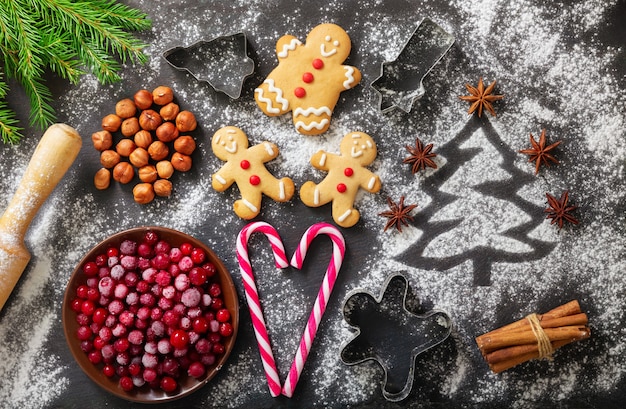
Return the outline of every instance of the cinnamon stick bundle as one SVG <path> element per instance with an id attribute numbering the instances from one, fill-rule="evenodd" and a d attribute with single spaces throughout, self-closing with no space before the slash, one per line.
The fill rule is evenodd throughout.
<path id="1" fill-rule="evenodd" d="M 585 339 L 590 337 L 590 330 L 587 326 L 588 320 L 586 314 L 581 311 L 578 301 L 574 300 L 542 314 L 532 314 L 522 319 L 474 338 L 486 362 L 494 373 L 499 373 L 529 360 L 546 358 L 551 359 L 552 353 L 557 349 L 572 342 Z"/>

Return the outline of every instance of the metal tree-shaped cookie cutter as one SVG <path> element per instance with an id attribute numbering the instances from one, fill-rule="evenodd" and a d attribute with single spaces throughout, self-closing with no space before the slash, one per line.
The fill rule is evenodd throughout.
<path id="1" fill-rule="evenodd" d="M 407 307 L 416 304 L 416 299 L 409 294 L 408 278 L 401 274 L 394 274 L 387 278 L 380 295 L 376 297 L 367 291 L 355 290 L 349 293 L 343 307 L 344 319 L 357 333 L 342 346 L 340 354 L 342 361 L 348 365 L 354 365 L 373 360 L 380 364 L 384 372 L 382 395 L 389 401 L 397 402 L 405 399 L 411 391 L 413 384 L 416 356 L 446 340 L 451 331 L 451 320 L 445 312 L 434 310 L 422 315 L 410 311 Z"/>
<path id="2" fill-rule="evenodd" d="M 231 98 L 236 99 L 240 97 L 245 79 L 254 73 L 254 61 L 247 54 L 247 40 L 244 33 L 238 33 L 230 35 L 223 36 L 207 41 L 201 40 L 188 47 L 175 47 L 164 52 L 163 57 L 175 69 L 190 73 L 196 80 L 206 82 L 216 90 L 225 93 Z"/>
<path id="3" fill-rule="evenodd" d="M 422 82 L 424 78 L 443 57 L 452 46 L 455 40 L 453 36 L 431 20 L 426 17 L 419 25 L 394 61 L 381 63 L 381 75 L 369 85 L 379 93 L 379 105 L 381 112 L 386 113 L 398 108 L 407 113 L 411 111 L 413 103 L 422 97 L 425 92 Z"/>

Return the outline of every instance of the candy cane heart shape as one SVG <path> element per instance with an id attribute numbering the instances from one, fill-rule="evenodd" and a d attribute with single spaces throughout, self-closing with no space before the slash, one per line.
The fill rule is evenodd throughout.
<path id="1" fill-rule="evenodd" d="M 290 371 L 282 390 L 283 396 L 292 397 L 294 391 L 301 374 L 309 352 L 327 305 L 345 254 L 345 241 L 340 231 L 333 225 L 326 223 L 317 223 L 308 228 L 301 239 L 300 243 L 291 260 L 291 265 L 296 268 L 301 269 L 311 242 L 319 235 L 328 235 L 333 242 L 333 254 L 327 269 L 300 341 L 298 349 L 292 363 Z"/>
<path id="2" fill-rule="evenodd" d="M 240 232 L 237 238 L 237 256 L 246 296 L 253 326 L 270 392 L 273 397 L 281 395 L 281 385 L 267 330 L 265 319 L 262 310 L 253 272 L 248 255 L 248 241 L 251 235 L 256 232 L 260 232 L 266 235 L 270 242 L 277 268 L 284 268 L 288 267 L 288 263 L 283 243 L 277 231 L 270 225 L 264 222 L 252 222 L 244 227 Z"/>

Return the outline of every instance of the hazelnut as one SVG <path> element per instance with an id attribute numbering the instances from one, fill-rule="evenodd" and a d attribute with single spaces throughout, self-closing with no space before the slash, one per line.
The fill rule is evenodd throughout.
<path id="1" fill-rule="evenodd" d="M 121 118 L 115 114 L 109 114 L 102 119 L 102 121 L 101 125 L 103 130 L 106 130 L 110 132 L 117 132 L 119 129 L 122 122 L 122 118 Z"/>
<path id="2" fill-rule="evenodd" d="M 158 179 L 160 180 L 155 181 L 153 185 L 153 188 L 156 195 L 163 197 L 168 197 L 171 195 L 172 191 L 172 183 L 168 180 L 162 179 Z"/>
<path id="3" fill-rule="evenodd" d="M 99 151 L 103 151 L 109 149 L 112 145 L 112 136 L 110 132 L 105 130 L 101 130 L 92 134 L 92 141 L 95 149 Z"/>
<path id="4" fill-rule="evenodd" d="M 167 121 L 174 121 L 176 117 L 180 111 L 179 105 L 173 102 L 170 102 L 161 108 L 159 112 L 162 118 Z"/>
<path id="5" fill-rule="evenodd" d="M 158 176 L 156 168 L 154 165 L 146 165 L 138 169 L 138 174 L 139 178 L 142 182 L 151 183 L 156 181 Z"/>
<path id="6" fill-rule="evenodd" d="M 174 169 L 171 162 L 166 160 L 162 160 L 164 161 L 159 161 L 156 165 L 156 167 L 157 173 L 159 177 L 164 179 L 168 179 L 173 175 L 174 171 Z"/>
<path id="7" fill-rule="evenodd" d="M 156 130 L 161 124 L 163 122 L 161 116 L 155 111 L 150 109 L 146 109 L 140 114 L 139 119 L 139 124 L 142 129 L 150 131 Z"/>
<path id="8" fill-rule="evenodd" d="M 152 141 L 152 136 L 150 132 L 145 130 L 140 130 L 140 131 L 136 133 L 134 137 L 134 141 L 137 147 L 140 147 L 146 149 L 149 147 L 153 140 Z"/>
<path id="9" fill-rule="evenodd" d="M 113 179 L 123 184 L 127 184 L 133 179 L 134 175 L 134 168 L 130 163 L 126 162 L 119 162 L 113 169 Z"/>
<path id="10" fill-rule="evenodd" d="M 141 168 L 149 163 L 149 155 L 146 149 L 138 147 L 131 152 L 129 156 L 129 160 L 134 167 Z"/>
<path id="11" fill-rule="evenodd" d="M 174 141 L 174 148 L 176 151 L 186 155 L 191 155 L 195 149 L 196 145 L 195 140 L 191 136 L 185 135 L 186 136 L 181 136 Z"/>
<path id="12" fill-rule="evenodd" d="M 117 143 L 116 148 L 117 153 L 121 156 L 128 157 L 136 148 L 136 146 L 133 140 L 126 138 L 121 140 Z"/>
<path id="13" fill-rule="evenodd" d="M 136 106 L 134 102 L 130 98 L 126 98 L 117 102 L 115 107 L 116 115 L 122 118 L 129 118 L 135 116 L 136 112 Z"/>
<path id="14" fill-rule="evenodd" d="M 185 172 L 191 169 L 192 164 L 192 160 L 190 156 L 183 154 L 179 152 L 176 152 L 172 155 L 171 160 L 172 165 L 177 171 Z"/>
<path id="15" fill-rule="evenodd" d="M 136 134 L 140 129 L 139 123 L 137 118 L 135 117 L 131 117 L 124 120 L 121 125 L 121 132 L 124 136 L 129 137 L 130 137 Z"/>
<path id="16" fill-rule="evenodd" d="M 180 132 L 187 132 L 192 131 L 196 128 L 197 124 L 195 116 L 192 112 L 188 111 L 181 111 L 176 117 L 176 126 Z"/>
<path id="17" fill-rule="evenodd" d="M 94 177 L 94 183 L 95 187 L 99 190 L 104 190 L 108 188 L 110 184 L 111 174 L 109 170 L 105 168 L 101 168 L 101 169 L 97 171 Z"/>
<path id="18" fill-rule="evenodd" d="M 138 183 L 133 189 L 133 194 L 134 200 L 138 203 L 142 204 L 146 204 L 150 202 L 154 199 L 155 195 L 154 190 L 152 184 L 148 183 Z"/>
<path id="19" fill-rule="evenodd" d="M 159 140 L 163 142 L 170 142 L 174 140 L 179 137 L 179 132 L 173 122 L 165 122 L 159 126 L 156 130 L 156 135 Z"/>
<path id="20" fill-rule="evenodd" d="M 153 100 L 152 93 L 145 89 L 143 89 L 136 92 L 134 96 L 134 102 L 137 107 L 141 110 L 145 110 L 150 108 L 153 104 Z"/>
<path id="21" fill-rule="evenodd" d="M 103 167 L 106 168 L 112 168 L 117 165 L 120 161 L 120 156 L 116 151 L 112 150 L 108 149 L 110 150 L 105 150 L 101 153 L 100 157 L 100 161 Z"/>
<path id="22" fill-rule="evenodd" d="M 166 86 L 159 86 L 153 90 L 152 95 L 154 103 L 161 105 L 165 105 L 173 101 L 173 92 L 171 88 Z"/>
<path id="23" fill-rule="evenodd" d="M 148 152 L 151 158 L 156 161 L 159 161 L 166 158 L 169 153 L 169 149 L 166 144 L 160 141 L 154 141 L 148 148 Z"/>

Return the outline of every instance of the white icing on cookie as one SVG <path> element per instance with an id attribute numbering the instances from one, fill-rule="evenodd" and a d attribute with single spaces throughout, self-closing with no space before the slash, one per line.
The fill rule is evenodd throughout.
<path id="1" fill-rule="evenodd" d="M 279 181 L 279 198 L 282 200 L 286 199 L 285 198 L 285 188 L 283 180 Z"/>
<path id="2" fill-rule="evenodd" d="M 343 66 L 346 71 L 345 75 L 346 79 L 343 83 L 343 87 L 346 89 L 350 89 L 352 84 L 356 81 L 353 75 L 355 71 L 353 67 L 349 66 Z"/>
<path id="3" fill-rule="evenodd" d="M 266 142 L 264 142 L 263 145 L 264 146 L 267 153 L 272 156 L 274 155 L 274 151 L 273 148 L 270 143 Z"/>
<path id="4" fill-rule="evenodd" d="M 288 100 L 283 97 L 283 92 L 280 88 L 276 87 L 274 81 L 271 79 L 267 79 L 263 82 L 268 85 L 268 91 L 276 94 L 276 102 L 281 104 L 283 112 L 284 111 L 288 110 L 289 104 Z M 263 88 L 256 88 L 255 91 L 258 95 L 259 100 L 267 105 L 267 111 L 274 114 L 278 114 L 282 111 L 278 108 L 273 106 L 273 101 L 269 98 L 264 96 Z"/>
<path id="5" fill-rule="evenodd" d="M 237 150 L 237 143 L 236 141 L 232 141 L 231 146 L 225 146 L 224 148 L 227 152 L 231 153 L 235 153 Z"/>
<path id="6" fill-rule="evenodd" d="M 326 51 L 325 48 L 325 44 L 321 44 L 320 47 L 320 54 L 324 57 L 329 57 L 337 53 L 337 49 L 335 48 L 331 49 L 330 51 Z"/>
<path id="7" fill-rule="evenodd" d="M 323 115 L 321 114 L 326 114 L 331 117 L 332 112 L 330 108 L 326 106 L 322 106 L 317 108 L 315 107 L 309 107 L 305 109 L 298 107 L 294 110 L 294 116 L 302 116 L 307 117 L 311 115 L 312 114 L 318 116 Z"/>
<path id="8" fill-rule="evenodd" d="M 256 213 L 257 212 L 259 211 L 258 208 L 251 203 L 245 199 L 241 198 L 243 199 L 241 199 L 245 206 L 251 210 L 251 211 Z"/>
<path id="9" fill-rule="evenodd" d="M 353 134 L 350 136 L 354 139 L 361 138 L 361 135 L 357 133 Z"/>
<path id="10" fill-rule="evenodd" d="M 375 185 L 376 179 L 375 177 L 371 177 L 371 178 L 367 186 L 369 190 L 373 189 L 374 185 Z"/>
<path id="11" fill-rule="evenodd" d="M 351 214 L 352 212 L 351 208 L 350 210 L 348 210 L 340 216 L 338 217 L 338 221 L 341 222 L 345 221 Z"/>
<path id="12" fill-rule="evenodd" d="M 288 55 L 289 51 L 294 51 L 297 47 L 298 46 L 302 44 L 299 40 L 294 38 L 287 44 L 283 45 L 283 46 L 282 50 L 276 55 L 280 58 L 286 58 Z"/>
<path id="13" fill-rule="evenodd" d="M 351 150 L 351 156 L 352 158 L 356 158 L 361 156 L 363 155 L 363 151 L 361 150 L 357 150 L 357 147 L 355 146 L 353 146 Z"/>
<path id="14" fill-rule="evenodd" d="M 326 153 L 323 153 L 320 158 L 319 165 L 323 167 L 325 164 L 327 156 Z"/>
<path id="15" fill-rule="evenodd" d="M 221 175 L 217 174 L 215 174 L 215 179 L 220 183 L 223 185 L 226 185 L 226 181 Z"/>
<path id="16" fill-rule="evenodd" d="M 323 129 L 329 122 L 330 121 L 326 118 L 319 122 L 314 121 L 308 124 L 309 125 L 306 124 L 302 121 L 297 121 L 295 125 L 296 129 L 300 129 L 301 128 L 307 131 L 309 131 L 314 128 L 318 129 L 319 130 Z"/>
<path id="17" fill-rule="evenodd" d="M 319 205 L 319 201 L 320 197 L 319 189 L 316 187 L 314 191 L 314 203 L 315 205 Z"/>

